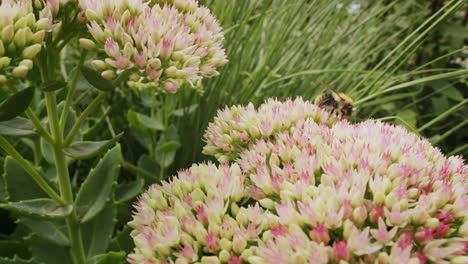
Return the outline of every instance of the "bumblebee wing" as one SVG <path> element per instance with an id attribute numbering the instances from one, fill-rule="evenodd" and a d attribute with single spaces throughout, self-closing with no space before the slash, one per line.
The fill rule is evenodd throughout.
<path id="1" fill-rule="evenodd" d="M 322 85 L 332 92 L 336 94 L 338 94 L 331 86 L 323 81 L 320 81 Z"/>
<path id="2" fill-rule="evenodd" d="M 334 94 L 344 101 L 346 101 L 346 98 L 344 98 L 329 85 L 323 81 L 320 81 L 323 86 L 324 86 Z"/>

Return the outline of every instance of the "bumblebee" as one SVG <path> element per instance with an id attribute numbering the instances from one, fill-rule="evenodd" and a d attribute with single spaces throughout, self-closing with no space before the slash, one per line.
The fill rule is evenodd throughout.
<path id="1" fill-rule="evenodd" d="M 332 87 L 321 80 L 321 84 L 327 88 L 331 93 L 323 93 L 316 97 L 314 104 L 322 108 L 330 111 L 332 116 L 334 114 L 339 117 L 344 118 L 350 117 L 353 113 L 355 109 L 353 105 L 353 100 L 347 95 L 343 93 L 339 93 L 335 91 Z"/>

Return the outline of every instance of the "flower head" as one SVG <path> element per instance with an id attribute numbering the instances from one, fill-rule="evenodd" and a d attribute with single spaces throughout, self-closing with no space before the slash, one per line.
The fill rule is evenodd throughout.
<path id="1" fill-rule="evenodd" d="M 10 78 L 23 79 L 33 67 L 33 63 L 32 59 L 41 51 L 44 38 L 46 33 L 52 26 L 52 16 L 49 3 L 43 6 L 41 2 L 37 7 L 32 0 L 4 0 L 0 2 L 0 83 L 5 81 Z"/>
<path id="2" fill-rule="evenodd" d="M 191 198 L 204 211 L 197 215 L 197 208 L 185 210 L 190 217 L 180 219 L 184 228 L 180 234 L 197 231 L 190 237 L 195 237 L 198 245 L 205 247 L 204 252 L 221 256 L 225 262 L 260 263 L 322 263 L 348 261 L 359 263 L 423 263 L 429 261 L 440 263 L 459 263 L 466 254 L 468 229 L 466 224 L 468 167 L 461 157 L 446 157 L 426 140 L 420 138 L 401 127 L 370 120 L 357 124 L 333 118 L 327 113 L 300 98 L 282 103 L 272 99 L 257 109 L 250 105 L 245 107 L 237 106 L 221 111 L 207 130 L 205 153 L 214 156 L 225 165 L 218 167 L 211 165 L 211 173 L 192 183 L 201 190 Z M 140 203 L 132 225 L 138 230 L 134 223 L 148 223 L 148 219 L 160 215 L 160 210 L 174 211 L 175 202 L 162 202 L 163 209 L 152 210 Z M 191 185 L 179 183 L 180 187 L 164 194 L 168 197 L 184 197 L 179 188 Z M 180 252 L 173 252 L 175 247 L 171 246 L 172 255 L 155 251 L 162 258 L 178 256 Z M 174 179 L 172 186 L 186 178 L 183 173 Z M 241 184 L 243 191 L 233 188 L 235 177 Z M 220 187 L 221 178 L 226 178 L 228 187 Z M 152 221 L 155 231 L 162 220 Z M 144 247 L 148 243 L 140 243 L 137 234 L 133 239 Z M 235 173 L 226 173 L 228 166 L 235 169 Z M 201 175 L 192 168 L 190 175 Z"/>
<path id="3" fill-rule="evenodd" d="M 174 94 L 185 81 L 193 85 L 204 77 L 212 77 L 218 75 L 216 68 L 227 63 L 226 57 L 222 44 L 224 38 L 220 27 L 214 16 L 210 14 L 208 9 L 198 4 L 196 0 L 174 0 L 170 1 L 130 0 L 104 1 L 98 0 L 80 0 L 80 4 L 88 23 L 88 29 L 96 45 L 83 45 L 86 41 L 81 41 L 83 47 L 99 51 L 101 58 L 93 63 L 98 71 L 103 72 L 109 71 L 116 72 L 111 77 L 117 76 L 125 71 L 129 71 L 130 86 L 141 88 L 158 88 Z"/>

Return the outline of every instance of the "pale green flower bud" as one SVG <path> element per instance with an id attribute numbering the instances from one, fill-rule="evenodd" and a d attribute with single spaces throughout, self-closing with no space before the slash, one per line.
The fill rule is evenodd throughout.
<path id="1" fill-rule="evenodd" d="M 261 206 L 267 209 L 273 210 L 275 208 L 275 204 L 274 201 L 268 198 L 263 198 L 265 199 L 261 199 L 259 202 Z"/>
<path id="2" fill-rule="evenodd" d="M 257 256 L 251 256 L 248 258 L 248 262 L 252 264 L 264 264 L 265 262 L 266 261 L 262 258 Z"/>
<path id="3" fill-rule="evenodd" d="M 366 220 L 368 215 L 366 207 L 363 205 L 358 207 L 353 210 L 353 219 L 358 226 L 362 226 L 363 225 L 365 220 Z"/>
<path id="4" fill-rule="evenodd" d="M 31 37 L 32 39 L 32 33 L 30 29 L 28 28 L 23 28 L 19 30 L 18 30 L 15 35 L 14 38 L 14 42 L 18 48 L 21 48 L 26 44 L 28 35 L 31 34 L 30 38 Z"/>
<path id="5" fill-rule="evenodd" d="M 390 263 L 390 256 L 385 252 L 380 252 L 378 255 L 378 260 L 382 262 L 383 263 Z"/>
<path id="6" fill-rule="evenodd" d="M 40 31 L 49 29 L 50 25 L 50 20 L 47 18 L 42 18 L 35 22 L 36 29 Z"/>
<path id="7" fill-rule="evenodd" d="M 166 75 L 171 78 L 176 77 L 177 68 L 173 66 L 169 67 L 169 68 L 165 70 Z"/>
<path id="8" fill-rule="evenodd" d="M 201 263 L 204 264 L 219 264 L 221 263 L 219 258 L 216 256 L 204 256 L 203 258 L 202 256 Z"/>
<path id="9" fill-rule="evenodd" d="M 10 65 L 11 59 L 12 58 L 6 57 L 0 57 L 0 69 L 1 69 Z"/>
<path id="10" fill-rule="evenodd" d="M 222 250 L 219 254 L 219 260 L 223 263 L 227 263 L 229 260 L 231 256 L 229 252 L 226 250 Z"/>
<path id="11" fill-rule="evenodd" d="M 107 70 L 103 72 L 102 71 L 101 75 L 104 79 L 111 80 L 115 79 L 116 77 L 116 75 L 115 71 L 111 70 Z"/>
<path id="12" fill-rule="evenodd" d="M 28 26 L 28 17 L 26 16 L 27 17 L 22 17 L 18 20 L 16 22 L 14 25 L 14 29 L 17 30 L 24 28 Z"/>
<path id="13" fill-rule="evenodd" d="M 89 51 L 94 51 L 96 48 L 96 44 L 91 40 L 83 38 L 80 38 L 79 40 L 80 46 L 84 49 L 88 50 Z"/>
<path id="14" fill-rule="evenodd" d="M 41 51 L 42 47 L 40 44 L 35 44 L 33 45 L 28 47 L 24 49 L 22 53 L 22 57 L 26 59 L 32 59 Z"/>
<path id="15" fill-rule="evenodd" d="M 420 264 L 420 262 L 418 258 L 411 258 L 410 260 L 409 258 L 408 264 Z"/>
<path id="16" fill-rule="evenodd" d="M 107 69 L 107 65 L 104 61 L 100 60 L 95 60 L 91 61 L 91 63 L 96 70 L 99 71 L 103 71 Z"/>
<path id="17" fill-rule="evenodd" d="M 223 250 L 230 251 L 232 248 L 232 244 L 231 240 L 224 238 L 223 237 L 220 241 L 220 245 L 219 243 L 221 250 Z"/>
<path id="18" fill-rule="evenodd" d="M 388 208 L 392 208 L 394 204 L 398 202 L 398 200 L 396 196 L 392 193 L 391 193 L 387 195 L 385 199 L 385 204 Z"/>
<path id="19" fill-rule="evenodd" d="M 3 41 L 7 43 L 8 42 L 12 41 L 15 34 L 14 28 L 13 25 L 7 25 L 2 31 L 0 36 Z"/>
<path id="20" fill-rule="evenodd" d="M 175 264 L 189 264 L 189 261 L 185 258 L 177 258 L 175 262 Z"/>
<path id="21" fill-rule="evenodd" d="M 99 18 L 99 17 L 96 12 L 90 9 L 86 9 L 85 14 L 87 19 L 90 21 L 98 20 Z"/>
<path id="22" fill-rule="evenodd" d="M 459 233 L 462 237 L 467 238 L 468 238 L 468 221 L 465 220 L 462 225 L 461 225 L 459 229 Z"/>
<path id="23" fill-rule="evenodd" d="M 450 261 L 451 264 L 464 264 L 468 263 L 468 256 L 457 256 L 453 258 Z"/>
<path id="24" fill-rule="evenodd" d="M 33 67 L 33 65 L 34 65 L 32 60 L 26 59 L 24 60 L 22 60 L 19 64 L 20 66 L 24 66 L 28 68 L 30 71 Z"/>
<path id="25" fill-rule="evenodd" d="M 46 32 L 44 30 L 40 30 L 42 31 L 39 31 L 33 34 L 31 38 L 31 42 L 32 41 L 36 43 L 39 43 L 43 41 L 45 37 Z"/>
<path id="26" fill-rule="evenodd" d="M 440 222 L 437 218 L 431 217 L 433 218 L 428 218 L 425 222 L 425 226 L 429 228 L 434 229 L 440 224 Z"/>
<path id="27" fill-rule="evenodd" d="M 2 41 L 0 39 L 0 56 L 3 56 L 5 52 L 5 48 Z"/>
<path id="28" fill-rule="evenodd" d="M 416 188 L 410 188 L 408 191 L 409 198 L 414 199 L 418 196 L 419 192 L 420 191 Z"/>

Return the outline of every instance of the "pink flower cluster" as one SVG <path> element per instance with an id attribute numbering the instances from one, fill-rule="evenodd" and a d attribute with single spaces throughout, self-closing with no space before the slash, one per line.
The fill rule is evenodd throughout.
<path id="1" fill-rule="evenodd" d="M 446 157 L 425 139 L 421 139 L 401 127 L 370 120 L 355 125 L 343 120 L 329 119 L 327 113 L 300 99 L 283 102 L 270 100 L 257 110 L 252 107 L 235 107 L 221 111 L 207 131 L 208 152 L 227 162 L 217 167 L 213 165 L 195 165 L 190 169 L 182 172 L 170 182 L 152 186 L 138 201 L 134 218 L 130 224 L 134 229 L 132 233 L 136 246 L 135 252 L 128 257 L 129 263 L 377 263 L 381 264 L 408 263 L 468 263 L 468 168 L 461 157 Z M 235 136 L 242 131 L 247 133 L 242 137 Z"/>
<path id="2" fill-rule="evenodd" d="M 41 51 L 46 31 L 52 28 L 52 6 L 39 1 L 38 3 L 31 0 L 4 0 L 0 2 L 0 83 L 4 83 L 10 78 L 24 78 L 33 67 L 33 63 L 32 59 Z"/>
<path id="3" fill-rule="evenodd" d="M 195 86 L 203 77 L 210 77 L 218 75 L 216 68 L 227 63 L 225 52 L 222 43 L 224 39 L 221 29 L 216 19 L 207 8 L 198 5 L 196 0 L 118 0 L 112 1 L 90 0 L 79 0 L 87 21 L 89 30 L 94 40 L 84 39 L 80 40 L 81 45 L 85 48 L 99 51 L 103 59 L 92 61 L 94 66 L 104 78 L 112 80 L 123 72 L 131 71 L 129 85 L 140 89 L 152 88 L 161 89 L 174 94 L 185 81 Z"/>

